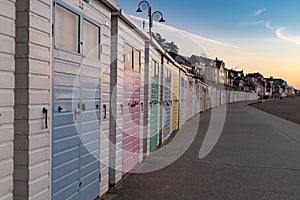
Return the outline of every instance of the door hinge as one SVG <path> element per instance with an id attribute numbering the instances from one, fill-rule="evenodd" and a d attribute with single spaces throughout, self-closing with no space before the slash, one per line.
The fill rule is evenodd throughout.
<path id="1" fill-rule="evenodd" d="M 99 175 L 99 182 L 101 182 L 101 172 Z"/>

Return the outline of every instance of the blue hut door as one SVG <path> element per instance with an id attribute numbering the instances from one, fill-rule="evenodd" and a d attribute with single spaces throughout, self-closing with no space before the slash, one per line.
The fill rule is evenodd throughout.
<path id="1" fill-rule="evenodd" d="M 159 130 L 158 126 L 159 118 L 159 83 L 159 65 L 156 61 L 152 60 L 151 69 L 152 73 L 151 74 L 151 95 L 150 108 L 151 106 L 150 115 L 150 150 L 151 152 L 155 150 L 158 144 L 158 134 Z"/>
<path id="2" fill-rule="evenodd" d="M 100 71 L 100 53 L 99 49 L 100 37 L 100 27 L 84 18 L 81 14 L 64 5 L 55 4 L 55 24 L 53 60 L 53 119 L 52 126 L 53 130 L 52 135 L 52 199 L 77 199 L 92 200 L 99 196 L 100 183 Z"/>

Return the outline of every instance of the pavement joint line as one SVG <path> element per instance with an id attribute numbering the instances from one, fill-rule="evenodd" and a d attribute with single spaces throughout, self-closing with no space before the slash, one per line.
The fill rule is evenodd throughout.
<path id="1" fill-rule="evenodd" d="M 206 161 L 198 161 L 200 160 L 196 161 L 196 162 L 206 164 L 222 165 L 233 166 L 243 167 L 247 168 L 245 167 L 252 168 L 262 168 L 278 170 L 285 170 L 300 171 L 300 168 L 296 168 L 280 167 L 265 166 L 261 165 L 248 165 L 244 164 L 230 163 L 222 163 Z M 190 162 L 188 161 L 180 161 L 183 162 Z"/>
<path id="2" fill-rule="evenodd" d="M 299 145 L 300 145 L 300 142 L 296 139 L 285 132 L 279 128 L 277 128 L 279 132 L 286 136 L 293 141 Z"/>

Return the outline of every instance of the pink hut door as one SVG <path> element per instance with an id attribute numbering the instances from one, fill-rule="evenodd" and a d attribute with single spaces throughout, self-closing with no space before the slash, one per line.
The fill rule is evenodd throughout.
<path id="1" fill-rule="evenodd" d="M 124 79 L 124 93 L 123 97 L 124 99 L 123 122 L 123 174 L 128 172 L 138 163 L 139 153 L 139 138 L 140 116 L 140 51 L 135 50 L 134 48 L 128 45 L 125 45 L 125 56 Z"/>

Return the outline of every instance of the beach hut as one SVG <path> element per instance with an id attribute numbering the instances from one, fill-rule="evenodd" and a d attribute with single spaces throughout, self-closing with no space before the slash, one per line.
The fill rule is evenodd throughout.
<path id="1" fill-rule="evenodd" d="M 15 56 L 16 62 L 15 83 L 15 112 L 20 114 L 15 122 L 14 155 L 16 161 L 14 165 L 15 177 L 14 199 L 94 199 L 108 191 L 108 170 L 109 150 L 107 137 L 109 133 L 110 83 L 110 61 L 111 11 L 118 9 L 113 1 L 76 1 L 71 0 L 31 1 L 24 3 L 17 2 L 16 9 L 9 10 L 10 15 L 16 14 L 16 39 L 17 43 Z M 10 20 L 6 20 L 5 25 L 9 25 Z M 14 1 L 8 1 L 11 7 Z M 23 174 L 27 174 L 26 179 Z"/>

